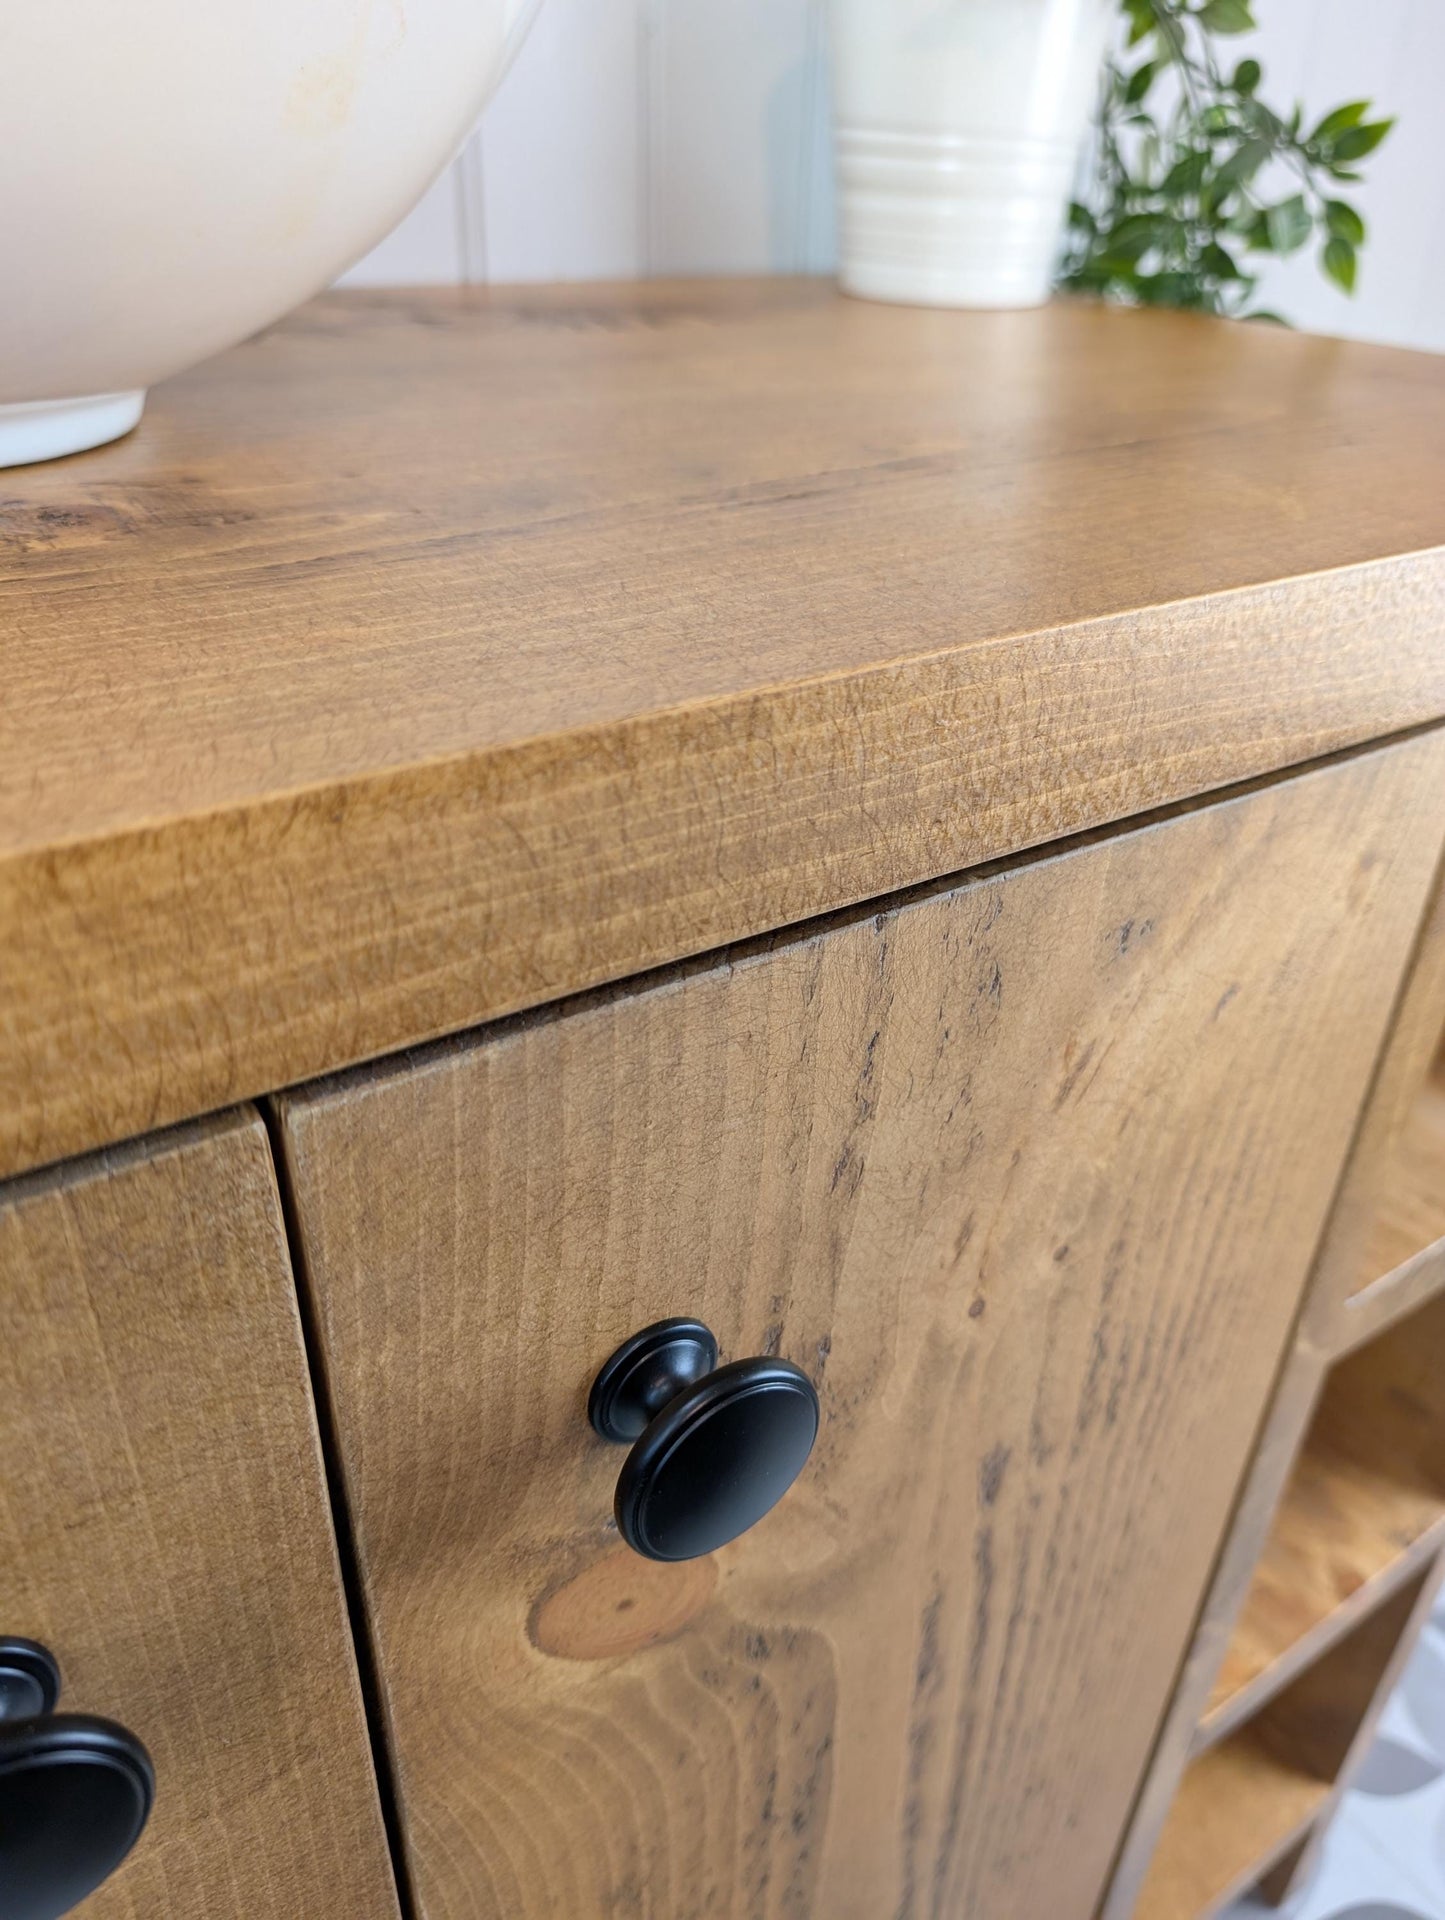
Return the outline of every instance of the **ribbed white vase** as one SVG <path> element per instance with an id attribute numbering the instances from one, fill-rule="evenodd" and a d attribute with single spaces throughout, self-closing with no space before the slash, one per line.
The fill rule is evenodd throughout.
<path id="1" fill-rule="evenodd" d="M 881 300 L 949 306 L 1019 307 L 1040 304 L 1047 296 L 1073 179 L 1094 102 L 1107 33 L 1116 12 L 1115 0 L 830 0 L 841 285 L 850 293 Z"/>

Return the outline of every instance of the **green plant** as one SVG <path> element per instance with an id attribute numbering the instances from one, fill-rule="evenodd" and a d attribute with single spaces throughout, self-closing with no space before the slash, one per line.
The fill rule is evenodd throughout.
<path id="1" fill-rule="evenodd" d="M 1135 304 L 1172 306 L 1260 319 L 1280 318 L 1249 307 L 1258 276 L 1245 263 L 1248 254 L 1288 255 L 1318 238 L 1322 270 L 1347 293 L 1353 290 L 1366 223 L 1336 188 L 1362 178 L 1354 167 L 1386 138 L 1393 120 L 1370 120 L 1368 100 L 1336 107 L 1304 133 L 1302 108 L 1282 116 L 1259 98 L 1260 62 L 1242 58 L 1226 77 L 1216 53 L 1215 39 L 1256 28 L 1248 0 L 1121 0 L 1129 25 L 1124 59 L 1108 61 L 1103 78 L 1093 176 L 1084 201 L 1072 204 L 1059 284 Z M 1266 200 L 1259 190 L 1266 172 L 1277 181 L 1283 167 L 1293 173 L 1292 191 Z"/>

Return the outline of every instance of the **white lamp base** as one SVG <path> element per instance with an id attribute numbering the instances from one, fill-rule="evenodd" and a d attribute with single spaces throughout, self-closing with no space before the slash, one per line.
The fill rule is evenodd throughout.
<path id="1" fill-rule="evenodd" d="M 0 405 L 0 468 L 45 461 L 105 444 L 131 431 L 140 420 L 146 396 L 144 389 L 48 401 L 30 401 Z"/>

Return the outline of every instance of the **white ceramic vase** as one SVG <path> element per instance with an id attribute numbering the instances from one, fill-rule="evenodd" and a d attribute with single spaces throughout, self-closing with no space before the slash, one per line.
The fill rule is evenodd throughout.
<path id="1" fill-rule="evenodd" d="M 840 279 L 845 291 L 876 299 L 948 306 L 1022 307 L 1046 299 L 1071 186 L 1094 103 L 1108 28 L 1117 11 L 1114 0 L 831 0 L 831 35 L 840 232 Z"/>
<path id="2" fill-rule="evenodd" d="M 258 329 L 320 289 L 392 227 L 453 155 L 522 36 L 537 0 L 10 0 L 0 36 L 0 284 L 0 466 L 77 451 L 123 434 L 139 420 L 147 386 Z"/>

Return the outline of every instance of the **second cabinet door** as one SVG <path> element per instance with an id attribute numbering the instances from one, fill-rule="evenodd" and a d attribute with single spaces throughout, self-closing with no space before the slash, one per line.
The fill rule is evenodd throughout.
<path id="1" fill-rule="evenodd" d="M 283 1122 L 420 1912 L 431 1920 L 949 1916 L 1085 1920 L 1094 1910 L 1276 1370 L 1440 845 L 1441 741 L 1429 737 L 587 1000 L 288 1099 Z M 590 1433 L 586 1397 L 597 1366 L 634 1329 L 676 1313 L 708 1320 L 726 1357 L 778 1352 L 817 1382 L 823 1418 L 814 1456 L 780 1506 L 725 1549 L 683 1564 L 644 1561 L 620 1542 L 611 1515 L 621 1453 Z"/>
<path id="2" fill-rule="evenodd" d="M 0 1185 L 0 1634 L 42 1642 L 60 1662 L 60 1711 L 118 1719 L 146 1746 L 155 1769 L 155 1810 L 128 1860 L 76 1909 L 82 1920 L 396 1920 L 398 1910 L 346 1612 L 292 1273 L 270 1152 L 259 1115 L 239 1110 Z M 39 1819 L 15 1768 L 17 1740 L 0 1736 L 0 1917 L 33 1914 L 41 1886 L 57 1901 L 108 1801 L 89 1766 L 38 1757 L 28 1775 L 93 1783 L 50 1798 L 51 1820 Z"/>

